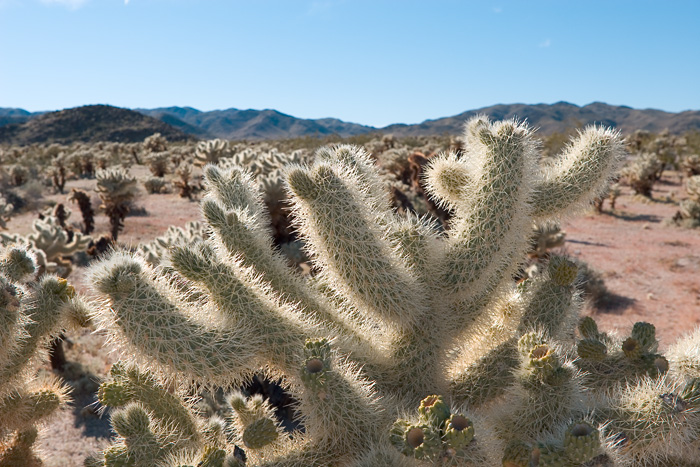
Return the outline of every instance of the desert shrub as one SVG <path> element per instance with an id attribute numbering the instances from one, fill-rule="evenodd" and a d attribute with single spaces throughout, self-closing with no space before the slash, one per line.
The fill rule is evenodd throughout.
<path id="1" fill-rule="evenodd" d="M 143 183 L 146 190 L 149 194 L 158 194 L 167 192 L 167 183 L 164 178 L 156 176 L 148 177 Z"/>
<path id="2" fill-rule="evenodd" d="M 122 168 L 112 168 L 114 169 L 100 170 L 96 173 L 97 182 L 96 189 L 102 201 L 101 209 L 104 209 L 106 214 L 110 220 L 111 234 L 113 241 L 117 241 L 119 231 L 123 229 L 123 222 L 130 209 L 131 205 L 137 194 L 137 180 Z"/>
<path id="3" fill-rule="evenodd" d="M 646 197 L 651 197 L 654 183 L 658 180 L 658 173 L 663 169 L 663 163 L 654 153 L 643 153 L 637 155 L 621 172 L 621 179 L 634 190 L 635 193 Z"/>

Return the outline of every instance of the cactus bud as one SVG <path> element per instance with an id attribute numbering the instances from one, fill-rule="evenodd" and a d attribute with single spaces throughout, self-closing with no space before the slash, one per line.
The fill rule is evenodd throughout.
<path id="1" fill-rule="evenodd" d="M 649 323 L 643 322 L 638 322 L 634 324 L 631 334 L 631 337 L 637 340 L 644 352 L 651 352 L 655 351 L 658 344 L 655 335 L 655 326 Z"/>
<path id="2" fill-rule="evenodd" d="M 587 338 L 578 342 L 577 347 L 577 352 L 579 357 L 590 360 L 601 361 L 607 356 L 607 348 L 605 344 L 598 340 L 593 338 Z"/>
<path id="3" fill-rule="evenodd" d="M 640 359 L 643 353 L 643 350 L 639 342 L 634 337 L 629 337 L 624 341 L 622 345 L 622 349 L 625 354 L 629 359 L 634 360 Z"/>
<path id="4" fill-rule="evenodd" d="M 504 467 L 529 467 L 532 451 L 531 445 L 518 440 L 512 441 L 506 446 L 502 462 Z"/>
<path id="5" fill-rule="evenodd" d="M 580 422 L 572 425 L 567 429 L 564 439 L 564 447 L 567 457 L 572 463 L 579 464 L 587 462 L 597 455 L 600 448 L 600 442 L 598 430 L 586 422 Z"/>
<path id="6" fill-rule="evenodd" d="M 278 432 L 274 421 L 268 418 L 261 418 L 256 420 L 246 427 L 242 435 L 242 439 L 245 446 L 250 449 L 260 449 L 274 442 L 278 437 Z"/>
<path id="7" fill-rule="evenodd" d="M 320 390 L 325 387 L 326 381 L 326 374 L 330 369 L 330 346 L 325 338 L 318 340 L 307 340 L 304 350 L 306 360 L 301 372 L 301 379 L 307 386 L 315 390 Z"/>
<path id="8" fill-rule="evenodd" d="M 564 287 L 569 286 L 575 281 L 578 273 L 578 266 L 571 261 L 563 257 L 554 256 L 556 257 L 552 257 L 548 265 L 548 270 L 551 278 L 556 284 Z"/>
<path id="9" fill-rule="evenodd" d="M 474 438 L 474 430 L 473 423 L 467 418 L 461 415 L 453 414 L 446 423 L 444 433 L 443 439 L 447 446 L 453 449 L 458 450 L 462 449 L 468 445 Z"/>
<path id="10" fill-rule="evenodd" d="M 595 339 L 599 338 L 600 334 L 596 322 L 590 317 L 583 317 L 579 322 L 578 328 L 579 332 L 583 338 L 588 338 Z"/>
<path id="11" fill-rule="evenodd" d="M 117 382 L 105 382 L 100 385 L 97 397 L 100 404 L 113 407 L 121 407 L 131 401 L 132 396 L 124 385 Z"/>
<path id="12" fill-rule="evenodd" d="M 444 401 L 442 396 L 438 395 L 432 395 L 423 399 L 421 402 L 418 410 L 422 421 L 428 423 L 437 428 L 440 428 L 449 417 L 450 419 L 450 410 L 448 405 Z"/>
<path id="13" fill-rule="evenodd" d="M 112 425 L 115 431 L 125 438 L 140 436 L 150 431 L 150 420 L 148 415 L 143 408 L 137 405 L 133 405 L 114 413 L 111 418 Z"/>
<path id="14" fill-rule="evenodd" d="M 400 419 L 392 425 L 391 434 L 391 442 L 397 449 L 405 455 L 421 459 L 429 459 L 439 454 L 442 446 L 439 433 L 429 425 L 425 424 L 412 424 L 405 420 Z"/>
<path id="15" fill-rule="evenodd" d="M 531 352 L 533 348 L 539 345 L 545 344 L 543 337 L 537 333 L 532 332 L 525 334 L 519 339 L 518 344 L 518 349 L 520 353 L 524 356 L 528 356 Z"/>

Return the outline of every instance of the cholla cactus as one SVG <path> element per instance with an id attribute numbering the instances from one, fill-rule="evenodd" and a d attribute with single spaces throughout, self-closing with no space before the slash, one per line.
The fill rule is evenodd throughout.
<path id="1" fill-rule="evenodd" d="M 630 419 L 647 435 L 627 458 L 642 463 L 662 457 L 662 446 L 644 440 L 657 436 L 653 422 L 662 405 L 635 411 L 620 382 L 620 392 L 590 385 L 573 363 L 577 343 L 574 337 L 581 302 L 576 291 L 577 266 L 564 258 L 552 258 L 543 273 L 515 287 L 512 279 L 528 249 L 532 222 L 561 217 L 586 206 L 605 187 L 621 156 L 623 146 L 617 133 L 599 128 L 587 128 L 547 170 L 539 167 L 535 141 L 525 124 L 474 119 L 467 124 L 464 155 L 437 155 L 426 170 L 427 192 L 453 213 L 450 229 L 441 234 L 429 220 L 395 215 L 371 159 L 357 147 L 341 146 L 318 150 L 312 167 L 294 166 L 285 172 L 296 221 L 319 273 L 308 281 L 293 273 L 272 247 L 261 196 L 251 175 L 240 168 L 204 167 L 207 192 L 201 209 L 213 235 L 200 242 L 172 247 L 169 260 L 177 278 L 128 253 L 116 253 L 92 269 L 93 284 L 109 305 L 95 315 L 102 329 L 138 364 L 149 366 L 147 389 L 110 391 L 126 384 L 119 374 L 101 389 L 106 405 L 136 404 L 117 419 L 114 427 L 125 441 L 102 453 L 103 465 L 178 465 L 185 459 L 192 465 L 234 465 L 232 442 L 245 450 L 251 466 L 359 466 L 580 465 L 603 453 L 626 456 L 605 440 L 626 437 Z M 255 413 L 239 396 L 231 399 L 233 409 L 249 421 L 193 420 L 186 402 L 163 394 L 166 382 L 227 386 L 240 384 L 261 368 L 278 377 L 297 400 L 305 430 L 281 441 L 265 409 Z M 641 324 L 632 336 L 641 350 L 628 358 L 635 371 L 625 371 L 631 386 L 645 378 L 659 381 L 664 371 L 650 327 Z M 670 432 L 665 424 L 657 434 L 675 438 L 667 457 L 693 459 L 698 450 L 691 440 L 700 428 L 694 399 L 686 397 L 690 407 L 672 421 L 680 427 Z M 245 432 L 255 426 L 254 442 L 247 444 Z M 603 338 L 588 324 L 585 335 Z M 162 404 L 155 406 L 146 399 L 157 395 Z M 235 437 L 212 436 L 233 429 Z M 637 368 L 653 354 L 653 364 Z M 613 428 L 599 436 L 608 422 Z M 199 435 L 184 435 L 194 428 Z"/>
<path id="2" fill-rule="evenodd" d="M 169 259 L 169 251 L 176 246 L 182 246 L 202 242 L 208 235 L 203 224 L 197 221 L 190 221 L 182 228 L 173 226 L 169 227 L 165 234 L 148 243 L 138 245 L 138 251 L 148 264 L 155 266 L 159 265 Z"/>
<path id="3" fill-rule="evenodd" d="M 55 190 L 59 193 L 63 194 L 66 180 L 67 171 L 65 161 L 65 157 L 62 153 L 52 160 L 52 166 L 48 172 Z"/>
<path id="4" fill-rule="evenodd" d="M 658 174 L 663 168 L 664 163 L 660 160 L 656 154 L 650 153 L 641 153 L 635 158 L 633 162 L 622 170 L 621 175 L 628 185 L 638 194 L 647 197 L 651 197 L 653 185 L 658 179 Z"/>
<path id="5" fill-rule="evenodd" d="M 7 228 L 7 222 L 10 218 L 14 210 L 14 206 L 12 204 L 8 203 L 4 196 L 0 196 L 0 228 L 5 229 Z"/>
<path id="6" fill-rule="evenodd" d="M 81 229 L 82 233 L 88 235 L 92 233 L 95 225 L 94 216 L 94 211 L 92 207 L 89 195 L 83 190 L 73 188 L 68 198 L 69 201 L 77 203 L 81 212 L 83 220 L 83 228 Z"/>
<path id="7" fill-rule="evenodd" d="M 184 162 L 179 165 L 176 171 L 176 174 L 179 178 L 179 180 L 174 181 L 173 184 L 179 191 L 180 197 L 185 198 L 192 200 L 195 187 L 191 184 L 192 166 L 189 164 Z"/>
<path id="8" fill-rule="evenodd" d="M 535 258 L 543 258 L 548 254 L 549 250 L 563 246 L 565 242 L 566 232 L 562 231 L 560 225 L 555 222 L 546 222 L 542 223 L 537 223 L 533 225 L 533 233 L 531 237 L 531 247 L 528 255 Z"/>
<path id="9" fill-rule="evenodd" d="M 2 248 L 0 258 L 0 466 L 39 466 L 42 462 L 32 448 L 38 434 L 37 428 L 68 402 L 67 390 L 56 378 L 36 377 L 34 366 L 44 356 L 46 344 L 66 326 L 86 323 L 88 314 L 86 306 L 76 297 L 73 288 L 63 279 L 52 276 L 43 276 L 38 282 L 30 280 L 35 273 L 35 264 L 31 254 L 21 247 Z"/>
<path id="10" fill-rule="evenodd" d="M 118 236 L 119 231 L 123 229 L 123 221 L 130 209 L 130 205 L 136 196 L 137 192 L 137 180 L 122 168 L 113 168 L 105 170 L 99 170 L 96 175 L 97 181 L 96 189 L 102 201 L 101 209 L 104 209 L 110 220 L 112 240 L 116 241 Z"/>
<path id="11" fill-rule="evenodd" d="M 28 169 L 22 165 L 18 164 L 14 164 L 9 168 L 9 172 L 11 183 L 15 186 L 19 186 L 23 185 L 27 181 L 29 174 Z"/>
<path id="12" fill-rule="evenodd" d="M 680 167 L 684 172 L 687 177 L 691 177 L 696 175 L 700 175 L 700 155 L 696 154 L 692 154 L 683 157 L 680 163 Z"/>
<path id="13" fill-rule="evenodd" d="M 168 192 L 167 183 L 164 178 L 157 176 L 149 177 L 143 182 L 146 191 L 150 194 L 157 194 L 164 193 Z"/>
<path id="14" fill-rule="evenodd" d="M 144 139 L 143 146 L 144 151 L 148 153 L 156 153 L 163 152 L 167 151 L 167 140 L 160 133 L 156 133 Z"/>
<path id="15" fill-rule="evenodd" d="M 676 214 L 673 219 L 676 223 L 689 228 L 694 228 L 700 226 L 700 175 L 696 175 L 686 179 L 686 191 L 689 197 L 690 198 L 680 201 L 679 210 Z"/>
<path id="16" fill-rule="evenodd" d="M 203 141 L 198 144 L 195 151 L 195 159 L 194 164 L 200 167 L 210 163 L 216 164 L 221 160 L 232 156 L 233 152 L 228 141 L 219 139 L 213 139 L 215 140 Z"/>
<path id="17" fill-rule="evenodd" d="M 34 253 L 41 272 L 49 272 L 56 273 L 63 277 L 67 277 L 72 269 L 71 262 L 63 258 L 80 251 L 85 251 L 92 239 L 88 236 L 83 236 L 80 232 L 67 231 L 61 226 L 58 218 L 52 215 L 47 215 L 42 219 L 36 219 L 33 224 L 33 232 L 25 236 L 13 234 L 0 233 L 0 242 L 6 245 L 15 243 L 23 245 Z"/>
<path id="18" fill-rule="evenodd" d="M 153 175 L 153 176 L 158 177 L 163 177 L 168 171 L 170 164 L 170 153 L 166 151 L 161 152 L 154 152 L 147 155 L 144 159 L 144 161 Z"/>

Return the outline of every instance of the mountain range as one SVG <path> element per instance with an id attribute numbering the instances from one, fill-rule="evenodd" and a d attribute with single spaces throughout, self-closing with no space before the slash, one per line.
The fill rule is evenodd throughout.
<path id="1" fill-rule="evenodd" d="M 189 107 L 171 107 L 132 110 L 103 105 L 86 106 L 54 112 L 40 112 L 32 113 L 22 109 L 0 108 L 0 143 L 27 144 L 42 142 L 101 141 L 138 141 L 155 132 L 159 132 L 171 140 L 221 138 L 235 140 L 281 139 L 310 136 L 319 137 L 334 135 L 345 137 L 373 132 L 390 133 L 399 136 L 412 136 L 438 134 L 460 134 L 466 119 L 481 113 L 495 119 L 517 118 L 526 120 L 544 136 L 557 132 L 562 133 L 594 123 L 615 127 L 627 134 L 639 129 L 657 133 L 665 129 L 677 134 L 700 129 L 700 111 L 687 111 L 675 113 L 652 109 L 635 109 L 625 106 L 615 106 L 597 102 L 580 107 L 563 101 L 553 104 L 501 104 L 463 112 L 454 116 L 425 121 L 418 124 L 395 124 L 380 128 L 348 122 L 333 118 L 313 119 L 302 119 L 273 110 L 245 110 L 235 109 L 202 111 Z"/>

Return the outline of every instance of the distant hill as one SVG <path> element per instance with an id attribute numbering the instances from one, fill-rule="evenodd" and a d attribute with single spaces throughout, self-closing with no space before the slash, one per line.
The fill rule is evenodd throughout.
<path id="1" fill-rule="evenodd" d="M 279 139 L 309 136 L 323 136 L 335 134 L 345 137 L 375 131 L 374 127 L 345 122 L 340 120 L 331 118 L 319 119 L 301 119 L 273 110 L 244 110 L 232 109 L 203 112 L 189 107 L 169 107 L 153 109 L 137 109 L 135 110 L 170 123 L 169 119 L 174 118 L 199 129 L 209 136 L 227 139 Z"/>
<path id="2" fill-rule="evenodd" d="M 624 106 L 614 106 L 597 102 L 581 107 L 565 102 L 560 102 L 553 104 L 542 104 L 532 105 L 520 104 L 498 105 L 467 111 L 455 116 L 425 121 L 419 124 L 411 125 L 397 124 L 384 127 L 380 131 L 400 136 L 411 136 L 447 133 L 452 134 L 460 134 L 465 121 L 474 115 L 483 114 L 495 119 L 507 119 L 516 117 L 527 120 L 531 126 L 538 128 L 538 134 L 547 135 L 557 132 L 565 132 L 573 127 L 581 127 L 595 123 L 618 128 L 624 133 L 630 133 L 638 129 L 654 132 L 659 132 L 667 128 L 672 133 L 681 133 L 692 130 L 700 130 L 700 111 L 689 111 L 678 113 L 673 113 L 652 109 L 635 109 Z"/>
<path id="3" fill-rule="evenodd" d="M 45 113 L 31 118 L 21 123 L 12 123 L 0 127 L 0 143 L 6 143 L 22 145 L 37 143 L 58 143 L 111 141 L 118 142 L 138 142 L 158 131 L 169 140 L 174 141 L 190 139 L 191 136 L 159 120 L 131 110 L 104 105 L 91 105 L 54 112 Z"/>
<path id="4" fill-rule="evenodd" d="M 150 134 L 159 132 L 171 140 L 181 140 L 188 136 L 201 139 L 219 138 L 241 140 L 281 139 L 307 136 L 320 137 L 336 134 L 345 137 L 372 132 L 392 133 L 397 136 L 408 136 L 461 133 L 465 121 L 474 115 L 483 114 L 495 119 L 513 118 L 526 119 L 542 137 L 557 132 L 562 133 L 594 123 L 615 127 L 627 134 L 639 129 L 657 133 L 665 129 L 677 134 L 692 130 L 700 130 L 700 111 L 673 113 L 651 109 L 635 109 L 624 106 L 615 106 L 596 102 L 582 107 L 565 102 L 552 104 L 502 104 L 467 111 L 455 116 L 429 120 L 416 124 L 395 124 L 381 128 L 345 122 L 334 118 L 314 119 L 301 119 L 273 110 L 241 110 L 235 109 L 202 111 L 189 107 L 172 107 L 131 110 L 102 105 L 88 106 L 48 113 L 31 113 L 21 109 L 0 109 L 0 141 L 21 144 L 36 142 L 105 141 L 141 141 Z"/>

